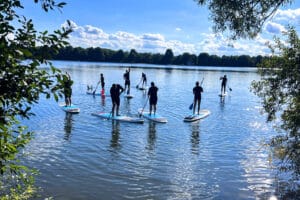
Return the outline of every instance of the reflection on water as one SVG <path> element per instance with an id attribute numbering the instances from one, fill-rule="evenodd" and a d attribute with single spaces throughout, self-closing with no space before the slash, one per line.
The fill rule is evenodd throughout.
<path id="1" fill-rule="evenodd" d="M 36 117 L 30 119 L 30 126 L 37 134 L 26 149 L 28 157 L 26 161 L 29 165 L 39 169 L 41 173 L 37 180 L 37 185 L 43 187 L 42 198 L 53 196 L 57 199 L 185 199 L 263 199 L 273 194 L 275 190 L 273 173 L 268 163 L 268 153 L 264 151 L 257 151 L 260 147 L 261 140 L 270 138 L 274 133 L 273 129 L 266 127 L 263 116 L 259 115 L 259 106 L 257 99 L 249 90 L 249 84 L 258 76 L 253 72 L 244 72 L 232 71 L 227 73 L 230 84 L 234 89 L 229 96 L 219 100 L 220 85 L 219 78 L 225 71 L 211 70 L 204 71 L 197 69 L 190 70 L 139 68 L 133 68 L 130 75 L 132 82 L 138 83 L 142 71 L 146 72 L 149 82 L 154 81 L 159 88 L 158 97 L 158 113 L 167 118 L 169 123 L 159 124 L 145 120 L 144 124 L 123 123 L 118 121 L 104 120 L 90 114 L 98 111 L 111 112 L 111 98 L 106 96 L 105 100 L 99 96 L 86 95 L 86 85 L 98 82 L 99 72 L 103 73 L 108 87 L 113 83 L 119 83 L 123 85 L 123 78 L 124 68 L 116 66 L 112 67 L 89 64 L 63 62 L 63 69 L 69 72 L 74 80 L 72 101 L 80 106 L 81 112 L 77 115 L 68 115 L 58 107 L 56 102 L 42 99 L 40 104 L 36 107 Z M 206 77 L 203 83 L 204 91 L 200 108 L 211 110 L 211 115 L 204 119 L 194 123 L 184 123 L 183 118 L 190 113 L 189 106 L 193 97 L 191 90 L 197 80 L 201 82 L 202 77 Z M 130 91 L 134 98 L 128 100 L 121 95 L 120 113 L 132 116 L 138 116 L 137 110 L 145 105 L 145 109 L 149 108 L 146 91 L 142 91 L 135 88 Z"/>
<path id="2" fill-rule="evenodd" d="M 111 147 L 116 150 L 119 150 L 121 146 L 119 139 L 120 137 L 120 122 L 118 121 L 112 120 L 111 125 L 112 123 L 111 138 L 111 142 L 110 147 Z"/>
<path id="3" fill-rule="evenodd" d="M 198 121 L 191 124 L 191 152 L 194 154 L 199 154 L 199 150 L 200 138 L 199 139 L 200 131 L 199 126 L 200 122 Z"/>
<path id="4" fill-rule="evenodd" d="M 156 123 L 154 122 L 149 122 L 148 127 L 148 144 L 147 149 L 152 150 L 154 150 L 155 146 L 156 138 Z"/>
<path id="5" fill-rule="evenodd" d="M 65 133 L 64 138 L 65 140 L 69 140 L 70 138 L 71 133 L 72 129 L 72 122 L 73 124 L 72 119 L 72 114 L 70 113 L 66 113 L 65 119 L 64 122 L 64 127 Z"/>

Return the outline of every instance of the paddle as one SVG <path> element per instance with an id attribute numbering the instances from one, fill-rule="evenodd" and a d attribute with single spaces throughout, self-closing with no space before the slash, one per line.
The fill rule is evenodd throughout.
<path id="1" fill-rule="evenodd" d="M 95 95 L 95 93 L 98 87 L 99 83 L 100 82 L 98 82 L 94 91 L 93 90 L 93 95 Z"/>
<path id="2" fill-rule="evenodd" d="M 189 110 L 192 110 L 193 108 L 193 103 L 189 106 Z M 204 80 L 204 76 L 200 84 L 201 87 Z"/>
<path id="3" fill-rule="evenodd" d="M 149 95 L 143 107 L 141 113 L 140 111 L 139 117 L 141 117 L 145 107 L 149 99 Z"/>
<path id="4" fill-rule="evenodd" d="M 142 78 L 138 84 L 137 86 L 136 84 L 136 88 L 139 88 L 140 82 L 141 84 Z"/>

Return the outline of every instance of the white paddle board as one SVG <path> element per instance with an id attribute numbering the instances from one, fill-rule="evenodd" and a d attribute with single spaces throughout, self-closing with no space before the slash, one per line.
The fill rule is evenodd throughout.
<path id="1" fill-rule="evenodd" d="M 95 112 L 97 113 L 92 113 L 92 115 L 100 117 L 104 119 L 108 119 L 109 121 L 109 119 L 114 120 L 125 122 L 136 123 L 143 123 L 144 121 L 144 119 L 140 118 L 127 116 L 123 115 L 117 116 L 112 116 L 111 113 L 103 112 Z"/>
<path id="2" fill-rule="evenodd" d="M 187 115 L 184 119 L 184 122 L 193 122 L 204 118 L 208 116 L 209 114 L 210 116 L 210 111 L 208 110 L 200 110 L 199 114 L 192 114 L 188 116 Z"/>
<path id="3" fill-rule="evenodd" d="M 227 96 L 227 92 L 223 93 L 218 95 L 221 97 L 223 97 Z"/>
<path id="4" fill-rule="evenodd" d="M 138 111 L 139 115 L 141 115 L 145 118 L 152 121 L 162 123 L 167 123 L 167 119 L 164 117 L 156 113 L 154 115 L 152 112 L 150 116 L 150 112 L 146 110 L 143 110 L 141 107 Z"/>
<path id="5" fill-rule="evenodd" d="M 68 113 L 78 113 L 80 112 L 80 108 L 76 105 L 72 104 L 70 106 L 66 106 L 65 103 L 60 103 L 59 105 L 62 109 L 63 110 Z"/>

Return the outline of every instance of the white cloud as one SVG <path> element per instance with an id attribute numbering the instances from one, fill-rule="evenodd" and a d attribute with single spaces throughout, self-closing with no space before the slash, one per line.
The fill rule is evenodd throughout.
<path id="1" fill-rule="evenodd" d="M 180 32 L 182 29 L 178 27 L 174 29 L 177 31 Z"/>
<path id="2" fill-rule="evenodd" d="M 220 56 L 225 55 L 259 55 L 257 54 L 265 55 L 268 51 L 265 43 L 268 41 L 260 36 L 253 40 L 247 40 L 229 41 L 225 36 L 218 34 L 201 34 L 199 37 L 200 42 L 189 43 L 176 40 L 167 40 L 161 33 L 145 33 L 140 35 L 128 32 L 120 31 L 113 33 L 107 33 L 103 30 L 97 27 L 94 27 L 90 25 L 80 26 L 73 22 L 71 22 L 74 31 L 70 37 L 70 44 L 75 47 L 80 46 L 85 48 L 90 47 L 98 47 L 116 50 L 123 49 L 121 50 L 128 51 L 134 49 L 138 52 L 160 53 L 164 54 L 167 49 L 172 49 L 173 53 L 176 55 L 186 52 L 198 55 L 199 53 L 206 52 L 210 54 L 215 54 Z"/>
<path id="3" fill-rule="evenodd" d="M 274 17 L 274 20 L 287 21 L 291 21 L 291 20 L 295 21 L 294 20 L 299 22 L 300 18 L 300 8 L 294 10 L 290 9 L 284 10 L 279 9 L 276 13 Z"/>
<path id="4" fill-rule="evenodd" d="M 286 30 L 283 25 L 273 22 L 267 22 L 265 26 L 265 30 L 270 33 L 275 34 L 281 34 L 282 32 L 286 31 Z"/>

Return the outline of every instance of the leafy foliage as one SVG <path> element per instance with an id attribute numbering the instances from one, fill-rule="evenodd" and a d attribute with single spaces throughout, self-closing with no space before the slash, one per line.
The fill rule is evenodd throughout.
<path id="1" fill-rule="evenodd" d="M 231 31 L 231 38 L 235 39 L 240 38 L 254 38 L 261 30 L 266 20 L 273 16 L 276 10 L 281 6 L 286 5 L 294 1 L 292 0 L 196 0 L 199 5 L 203 5 L 207 4 L 209 9 L 211 13 L 210 17 L 214 23 L 214 32 L 225 32 L 226 30 Z"/>
<path id="2" fill-rule="evenodd" d="M 62 87 L 61 82 L 64 76 L 47 60 L 51 54 L 58 52 L 60 48 L 68 44 L 67 39 L 71 29 L 67 27 L 50 34 L 47 31 L 38 33 L 34 28 L 32 20 L 22 16 L 18 15 L 16 11 L 23 8 L 20 0 L 7 0 L 5 1 L 0 1 L 0 89 L 0 169 L 1 176 L 0 183 L 0 195 L 1 199 L 9 199 L 13 198 L 26 199 L 34 193 L 34 180 L 32 176 L 35 172 L 19 164 L 17 157 L 19 152 L 29 142 L 32 137 L 33 132 L 26 132 L 26 128 L 19 123 L 18 118 L 28 118 L 33 114 L 31 111 L 31 105 L 38 102 L 40 94 L 45 94 L 48 99 L 52 93 L 57 101 Z M 60 3 L 56 4 L 54 0 L 35 0 L 36 3 L 40 2 L 43 9 L 47 11 L 57 8 L 62 8 L 66 3 Z M 50 73 L 40 68 L 40 64 L 49 65 L 51 69 Z M 38 45 L 40 46 L 40 52 L 33 54 L 32 49 Z M 50 50 L 51 52 L 45 50 Z"/>
<path id="3" fill-rule="evenodd" d="M 263 78 L 259 81 L 252 83 L 252 89 L 262 100 L 263 108 L 267 115 L 267 121 L 275 121 L 278 126 L 285 131 L 286 135 L 282 135 L 275 137 L 270 144 L 280 150 L 280 158 L 285 161 L 281 169 L 294 171 L 295 177 L 299 176 L 300 172 L 300 116 L 300 40 L 294 28 L 290 27 L 288 32 L 285 35 L 287 39 L 283 42 L 276 38 L 276 45 L 270 47 L 274 55 L 268 59 L 264 59 L 260 66 L 260 73 Z M 279 117 L 282 120 L 275 120 Z"/>

